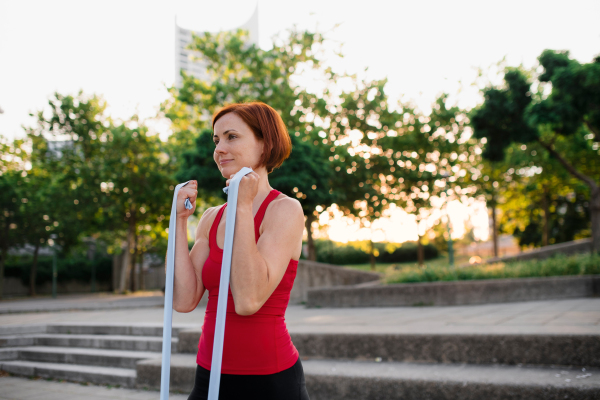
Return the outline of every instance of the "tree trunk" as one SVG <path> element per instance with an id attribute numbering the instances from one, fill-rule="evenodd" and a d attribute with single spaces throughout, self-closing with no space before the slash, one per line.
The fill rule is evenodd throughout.
<path id="1" fill-rule="evenodd" d="M 1 246 L 0 261 L 0 300 L 3 296 L 4 282 L 4 274 L 5 264 L 7 259 L 8 245 L 8 237 L 9 233 L 10 225 L 7 220 L 5 227 L 4 241 L 3 239 Z"/>
<path id="2" fill-rule="evenodd" d="M 145 290 L 145 279 L 143 265 L 144 256 L 144 252 L 140 250 L 140 257 L 139 261 L 140 269 L 138 275 L 139 289 L 141 290 Z"/>
<path id="3" fill-rule="evenodd" d="M 549 207 L 548 194 L 547 187 L 544 186 L 544 190 L 542 202 L 543 202 L 544 216 L 543 226 L 542 245 L 547 247 L 549 244 Z"/>
<path id="4" fill-rule="evenodd" d="M 6 254 L 3 247 L 0 257 L 1 257 L 0 262 L 0 299 L 4 298 L 3 297 L 4 279 L 4 267 L 6 258 Z"/>
<path id="5" fill-rule="evenodd" d="M 422 236 L 420 235 L 418 235 L 418 242 L 417 240 L 418 248 L 417 246 L 418 252 L 417 251 L 418 260 L 418 264 L 419 266 L 423 266 L 424 264 L 424 250 L 422 242 Z"/>
<path id="6" fill-rule="evenodd" d="M 121 269 L 121 274 L 119 288 L 119 293 L 124 293 L 127 288 L 127 279 L 132 257 L 131 251 L 133 246 L 135 231 L 135 216 L 133 206 L 130 212 L 128 232 L 127 241 L 125 252 L 125 256 L 123 258 Z"/>
<path id="7" fill-rule="evenodd" d="M 498 240 L 497 224 L 496 207 L 495 202 L 492 202 L 491 213 L 492 211 L 492 227 L 493 241 L 493 245 L 494 257 L 499 257 Z"/>
<path id="8" fill-rule="evenodd" d="M 130 288 L 131 292 L 135 292 L 138 286 L 136 266 L 138 253 L 138 235 L 134 225 L 134 241 L 133 250 L 131 258 L 130 277 Z"/>
<path id="9" fill-rule="evenodd" d="M 590 207 L 591 215 L 592 245 L 591 251 L 594 253 L 600 254 L 600 187 L 596 186 L 591 192 L 591 196 Z"/>
<path id="10" fill-rule="evenodd" d="M 38 258 L 39 249 L 40 245 L 38 241 L 35 247 L 32 264 L 30 272 L 30 296 L 36 296 L 35 286 L 36 278 L 36 273 Z"/>
<path id="11" fill-rule="evenodd" d="M 375 249 L 374 244 L 372 240 L 370 240 L 370 269 L 375 272 L 376 266 Z"/>
<path id="12" fill-rule="evenodd" d="M 492 216 L 492 229 L 493 249 L 494 257 L 499 257 L 498 241 L 497 220 L 496 209 L 497 205 L 496 198 L 496 191 L 494 188 L 493 184 L 495 173 L 495 166 L 493 162 L 491 164 L 491 178 L 490 183 L 492 184 L 491 189 L 491 199 L 490 203 Z"/>
<path id="13" fill-rule="evenodd" d="M 585 175 L 579 171 L 555 150 L 552 144 L 546 143 L 538 138 L 538 142 L 567 169 L 570 174 L 582 181 L 590 188 L 590 207 L 591 219 L 592 241 L 591 253 L 600 253 L 600 188 L 593 178 Z"/>
<path id="14" fill-rule="evenodd" d="M 305 225 L 307 232 L 308 258 L 308 260 L 315 261 L 317 259 L 316 255 L 316 251 L 314 241 L 312 235 L 312 224 L 317 218 L 311 213 L 309 213 L 305 222 Z"/>
<path id="15" fill-rule="evenodd" d="M 7 250 L 4 244 L 3 245 L 1 250 L 0 259 L 0 300 L 3 296 L 4 282 L 4 272 L 5 264 L 7 257 Z"/>

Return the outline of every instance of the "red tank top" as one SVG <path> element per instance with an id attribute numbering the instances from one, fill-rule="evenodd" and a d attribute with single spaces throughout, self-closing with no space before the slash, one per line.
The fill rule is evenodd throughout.
<path id="1" fill-rule="evenodd" d="M 300 355 L 292 342 L 285 323 L 285 313 L 296 274 L 298 261 L 291 259 L 280 283 L 260 309 L 254 315 L 242 316 L 235 313 L 235 306 L 230 287 L 228 294 L 222 365 L 222 373 L 242 375 L 261 375 L 277 373 L 294 365 Z M 223 249 L 218 247 L 216 238 L 218 226 L 227 202 L 219 211 L 211 227 L 209 238 L 210 254 L 203 266 L 202 275 L 203 284 L 208 291 L 208 301 L 198 347 L 197 364 L 210 371 L 211 365 Z M 270 202 L 281 193 L 274 188 L 263 202 L 254 218 L 256 242 L 260 237 L 259 231 L 266 209 Z"/>

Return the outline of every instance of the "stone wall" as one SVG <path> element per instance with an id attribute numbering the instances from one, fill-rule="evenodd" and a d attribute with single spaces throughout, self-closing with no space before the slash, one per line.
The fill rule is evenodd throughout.
<path id="1" fill-rule="evenodd" d="M 591 252 L 592 246 L 592 238 L 586 238 L 573 241 L 550 245 L 529 251 L 520 253 L 519 254 L 495 258 L 486 259 L 484 263 L 505 262 L 538 259 L 544 259 L 556 254 L 565 254 L 567 255 Z"/>
<path id="2" fill-rule="evenodd" d="M 370 272 L 361 271 L 346 267 L 315 262 L 304 260 L 299 260 L 296 277 L 294 283 L 290 296 L 290 304 L 298 304 L 307 301 L 307 292 L 309 288 L 354 285 L 379 280 L 379 274 Z M 164 264 L 144 270 L 145 289 L 149 290 L 158 289 L 162 289 L 165 283 Z M 206 300 L 207 296 L 205 295 L 199 304 L 206 304 Z"/>
<path id="3" fill-rule="evenodd" d="M 290 296 L 290 304 L 299 304 L 307 301 L 307 291 L 311 288 L 331 287 L 353 285 L 371 282 L 377 283 L 379 279 L 379 274 L 371 272 L 362 271 L 346 267 L 315 262 L 301 259 L 298 264 L 297 273 Z M 140 279 L 139 289 L 150 290 L 162 290 L 165 284 L 164 262 L 163 264 L 154 264 L 146 268 L 138 268 Z M 28 287 L 22 284 L 19 278 L 5 278 L 5 297 L 28 295 Z M 74 281 L 58 284 L 58 293 L 91 293 L 91 284 Z M 110 291 L 114 288 L 118 288 L 118 279 L 120 275 L 121 261 L 122 256 L 115 256 L 113 260 L 113 272 L 112 287 L 110 282 L 104 283 L 97 283 L 97 291 Z M 47 282 L 37 288 L 39 294 L 51 294 L 51 283 Z M 200 304 L 206 304 L 208 296 L 204 295 Z"/>
<path id="4" fill-rule="evenodd" d="M 367 287 L 359 287 L 355 286 L 309 289 L 307 305 L 311 307 L 388 307 L 411 306 L 443 306 L 532 301 L 575 298 L 600 296 L 600 275 L 584 275 L 582 276 L 568 276 L 533 278 L 490 279 L 478 280 L 443 282 L 428 282 L 379 285 Z"/>
<path id="5" fill-rule="evenodd" d="M 379 281 L 379 274 L 371 272 L 362 271 L 346 267 L 304 260 L 300 260 L 298 264 L 297 273 L 294 284 L 290 296 L 290 304 L 296 304 L 306 302 L 308 289 L 313 288 L 354 285 L 368 282 Z"/>

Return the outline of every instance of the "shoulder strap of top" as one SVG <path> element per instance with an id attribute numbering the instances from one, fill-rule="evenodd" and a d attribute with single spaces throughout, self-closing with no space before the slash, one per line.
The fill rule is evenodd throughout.
<path id="1" fill-rule="evenodd" d="M 217 231 L 222 215 L 227 205 L 227 203 L 225 203 L 219 210 L 212 224 L 209 235 L 209 246 L 212 247 L 218 247 L 216 239 Z"/>
<path id="2" fill-rule="evenodd" d="M 264 217 L 266 210 L 271 201 L 273 201 L 281 192 L 275 189 L 273 189 L 268 195 L 263 202 L 254 218 L 255 232 L 255 238 L 257 242 L 260 236 L 259 231 L 260 226 Z M 216 239 L 217 231 L 218 227 L 224 211 L 228 203 L 225 203 L 219 210 L 212 224 L 211 229 L 209 235 L 209 246 L 218 248 Z"/>
<path id="3" fill-rule="evenodd" d="M 255 238 L 257 242 L 260 236 L 259 230 L 267 208 L 270 202 L 274 200 L 281 192 L 275 189 L 273 189 L 268 195 L 263 202 L 254 218 L 255 232 Z"/>

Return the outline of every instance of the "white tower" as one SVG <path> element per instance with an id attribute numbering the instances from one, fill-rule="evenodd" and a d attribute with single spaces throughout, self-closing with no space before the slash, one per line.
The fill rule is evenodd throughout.
<path id="1" fill-rule="evenodd" d="M 199 35 L 203 32 L 195 31 L 182 28 L 177 25 L 177 21 L 175 18 L 175 83 L 177 87 L 181 87 L 182 83 L 182 78 L 179 71 L 184 70 L 188 74 L 204 80 L 208 79 L 206 71 L 206 63 L 203 61 L 193 61 L 191 56 L 195 53 L 185 48 L 192 42 L 192 33 Z M 258 1 L 256 7 L 248 22 L 230 31 L 234 31 L 239 28 L 244 29 L 249 31 L 249 43 L 258 46 Z"/>

